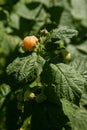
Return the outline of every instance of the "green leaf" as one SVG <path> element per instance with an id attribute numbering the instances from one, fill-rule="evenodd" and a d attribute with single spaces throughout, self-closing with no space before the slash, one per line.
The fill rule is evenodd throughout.
<path id="1" fill-rule="evenodd" d="M 0 75 L 2 75 L 4 71 L 6 63 L 6 59 L 5 58 L 0 56 Z"/>
<path id="2" fill-rule="evenodd" d="M 6 33 L 0 32 L 0 50 L 2 50 L 2 52 L 4 55 L 5 56 L 9 56 L 11 52 L 12 54 L 15 50 L 20 41 L 20 38 L 16 36 L 7 35 Z"/>
<path id="3" fill-rule="evenodd" d="M 61 14 L 63 10 L 64 9 L 60 6 L 54 5 L 56 6 L 53 6 L 49 8 L 49 12 L 51 19 L 51 21 L 55 21 L 56 23 L 60 23 L 59 22 L 61 15 Z M 59 13 L 56 13 L 57 12 Z M 54 16 L 54 14 L 55 14 L 55 15 Z"/>
<path id="4" fill-rule="evenodd" d="M 87 54 L 87 41 L 84 41 L 83 43 L 75 47 L 78 49 L 78 50 L 86 54 Z"/>
<path id="5" fill-rule="evenodd" d="M 81 21 L 81 25 L 86 28 L 87 28 L 87 17 Z"/>
<path id="6" fill-rule="evenodd" d="M 87 111 L 84 109 L 79 109 L 79 111 L 78 109 L 74 115 L 74 117 L 71 121 L 71 126 L 73 130 L 86 130 L 87 128 Z"/>
<path id="7" fill-rule="evenodd" d="M 6 84 L 5 85 L 4 83 L 0 85 L 0 108 L 1 108 L 3 104 L 6 97 L 10 91 L 10 86 Z"/>
<path id="8" fill-rule="evenodd" d="M 69 38 L 69 39 L 73 38 L 73 37 L 78 35 L 78 31 L 74 30 L 76 29 L 71 29 L 65 26 L 63 26 L 58 28 L 57 28 L 52 31 L 51 34 L 52 39 L 53 38 L 60 39 L 65 40 L 63 39 Z"/>
<path id="9" fill-rule="evenodd" d="M 28 117 L 24 120 L 23 124 L 20 129 L 21 130 L 29 130 L 31 126 L 31 116 Z"/>
<path id="10" fill-rule="evenodd" d="M 38 33 L 42 27 L 46 24 L 47 24 L 47 22 L 49 19 L 49 15 L 45 10 L 43 6 L 42 6 L 39 12 L 38 13 L 37 17 L 35 19 L 35 24 L 33 26 L 31 32 L 30 30 L 30 35 L 37 34 L 38 34 Z M 43 14 L 43 18 L 42 16 Z"/>
<path id="11" fill-rule="evenodd" d="M 74 113 L 75 115 L 76 110 L 78 110 L 78 106 L 77 106 L 74 104 L 70 102 L 64 98 L 62 99 L 61 100 L 61 101 L 63 109 L 64 114 L 67 115 L 67 116 L 71 122 L 72 118 L 74 118 Z"/>
<path id="12" fill-rule="evenodd" d="M 15 79 L 15 83 L 17 81 L 18 83 L 22 82 L 20 83 L 26 84 L 26 83 L 34 81 L 41 73 L 43 68 L 44 62 L 45 62 L 43 58 L 39 56 L 36 55 L 36 53 L 33 53 L 32 55 L 21 57 L 16 58 L 7 68 L 7 74 L 11 76 Z"/>
<path id="13" fill-rule="evenodd" d="M 73 19 L 71 14 L 70 11 L 68 11 L 64 10 L 61 15 L 59 23 L 59 26 L 69 26 L 74 28 L 75 24 L 73 24 Z"/>
<path id="14" fill-rule="evenodd" d="M 70 66 L 81 74 L 83 75 L 86 71 L 87 69 L 87 57 L 83 55 L 79 55 L 75 57 L 74 60 L 73 59 L 70 63 Z"/>
<path id="15" fill-rule="evenodd" d="M 17 50 L 17 47 L 19 43 L 20 39 L 20 38 L 16 36 L 12 36 L 8 35 L 5 33 L 0 32 L 0 75 L 3 74 L 4 71 L 7 64 L 11 61 L 12 61 L 12 59 L 17 55 L 17 51 L 16 53 Z"/>
<path id="16" fill-rule="evenodd" d="M 25 4 L 32 3 L 41 3 L 47 6 L 51 5 L 50 4 L 50 0 L 21 0 L 22 3 L 27 3 Z"/>
<path id="17" fill-rule="evenodd" d="M 3 20 L 7 20 L 8 18 L 8 12 L 2 8 L 0 6 L 0 21 Z"/>
<path id="18" fill-rule="evenodd" d="M 84 92 L 82 95 L 80 102 L 80 105 L 86 108 L 87 110 L 87 92 Z"/>
<path id="19" fill-rule="evenodd" d="M 63 110 L 65 114 L 66 115 L 67 115 L 70 120 L 70 122 L 68 124 L 71 126 L 72 130 L 86 130 L 87 126 L 87 111 L 86 110 L 82 108 L 78 108 L 78 107 L 72 104 L 68 101 L 64 99 L 60 100 L 62 101 Z"/>
<path id="20" fill-rule="evenodd" d="M 72 130 L 86 130 L 87 128 L 87 111 L 85 109 L 81 108 L 78 107 L 72 104 L 68 101 L 64 99 L 60 100 L 62 101 L 63 110 L 65 114 L 66 115 L 67 115 L 70 121 L 69 123 L 68 123 Z"/>
<path id="21" fill-rule="evenodd" d="M 42 7 L 42 4 L 36 3 L 35 4 L 31 3 L 30 3 L 26 5 L 22 3 L 19 2 L 15 7 L 14 9 L 16 14 L 17 14 L 22 17 L 29 20 L 36 20 L 37 17 Z M 27 14 L 27 15 L 26 16 L 26 14 Z"/>
<path id="22" fill-rule="evenodd" d="M 10 15 L 10 19 L 8 24 L 10 25 L 8 26 L 15 28 L 16 29 L 20 29 L 20 17 L 15 13 L 11 13 Z"/>
<path id="23" fill-rule="evenodd" d="M 71 61 L 70 66 L 77 71 L 83 76 L 84 80 L 84 86 L 86 93 L 87 91 L 87 56 L 81 55 L 79 55 L 75 57 L 74 60 Z"/>
<path id="24" fill-rule="evenodd" d="M 59 64 L 55 64 L 57 65 L 52 64 L 46 65 L 43 72 L 42 77 L 42 82 L 44 83 L 45 87 L 45 93 L 49 101 L 54 102 L 58 104 L 59 100 L 62 98 L 64 98 L 76 104 L 79 104 L 79 102 L 82 92 L 83 94 L 84 88 L 84 79 L 80 73 L 68 65 L 61 63 Z"/>
<path id="25" fill-rule="evenodd" d="M 86 18 L 87 16 L 87 1 L 85 0 L 71 0 L 71 3 L 72 7 L 71 12 L 74 18 L 78 20 L 82 20 Z"/>
<path id="26" fill-rule="evenodd" d="M 35 34 L 39 34 L 38 33 L 42 27 L 43 25 L 44 27 L 45 22 L 43 21 L 36 21 L 32 28 L 32 29 L 29 34 L 31 35 Z"/>
<path id="27" fill-rule="evenodd" d="M 75 45 L 69 44 L 68 45 L 66 48 L 68 51 L 69 52 L 70 52 L 72 60 L 71 61 L 73 61 L 73 59 L 79 56 L 80 54 L 78 50 Z"/>

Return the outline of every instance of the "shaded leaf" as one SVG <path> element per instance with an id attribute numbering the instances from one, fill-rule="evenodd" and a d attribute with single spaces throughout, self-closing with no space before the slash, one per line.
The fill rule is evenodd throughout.
<path id="1" fill-rule="evenodd" d="M 49 9 L 50 17 L 51 21 L 55 21 L 58 25 L 61 15 L 61 14 L 63 10 L 64 9 L 60 6 L 55 6 L 57 5 L 50 7 Z M 54 16 L 54 14 L 55 14 L 55 15 Z"/>
<path id="2" fill-rule="evenodd" d="M 9 94 L 10 90 L 10 86 L 4 83 L 0 85 L 0 108 L 1 108 L 7 95 Z"/>
<path id="3" fill-rule="evenodd" d="M 57 65 L 52 64 L 48 65 L 44 68 L 44 73 L 43 71 L 42 77 L 43 83 L 46 83 L 45 88 L 45 93 L 47 96 L 48 100 L 52 101 L 53 102 L 58 103 L 60 98 L 64 98 L 74 103 L 78 104 L 82 93 L 83 93 L 84 89 L 84 79 L 80 73 L 68 65 L 61 63 L 59 64 L 55 64 Z"/>

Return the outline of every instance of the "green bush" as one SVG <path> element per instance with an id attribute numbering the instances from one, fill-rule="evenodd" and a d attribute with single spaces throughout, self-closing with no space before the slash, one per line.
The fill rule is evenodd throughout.
<path id="1" fill-rule="evenodd" d="M 87 130 L 87 97 L 87 12 L 87 1 L 85 0 L 36 0 L 16 0 L 12 1 L 2 0 L 0 2 L 0 130 L 45 130 Z M 30 51 L 26 50 L 23 44 L 23 38 L 31 35 L 35 35 L 38 39 L 37 45 Z"/>

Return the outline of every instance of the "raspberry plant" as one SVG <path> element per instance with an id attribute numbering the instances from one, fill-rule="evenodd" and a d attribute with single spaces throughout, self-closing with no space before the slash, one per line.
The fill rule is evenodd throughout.
<path id="1" fill-rule="evenodd" d="M 13 0 L 15 1 L 0 0 L 0 129 L 3 130 L 60 130 L 87 130 L 87 67 L 87 12 L 87 1 L 85 0 L 36 0 Z M 34 35 L 38 38 L 38 42 L 31 51 L 26 50 L 23 44 L 23 39 L 27 36 L 31 36 Z"/>
<path id="2" fill-rule="evenodd" d="M 7 66 L 7 75 L 9 78 L 9 84 L 13 81 L 11 85 L 14 91 L 13 91 L 12 95 L 14 95 L 13 99 L 18 97 L 16 105 L 20 107 L 16 109 L 21 112 L 20 118 L 21 116 L 21 122 L 22 124 L 27 117 L 29 119 L 31 123 L 29 124 L 31 128 L 31 130 L 42 129 L 49 129 L 47 130 L 54 129 L 56 130 L 61 129 L 59 130 L 66 129 L 72 129 L 74 124 L 73 119 L 75 120 L 73 116 L 66 112 L 66 110 L 69 104 L 72 109 L 71 112 L 75 111 L 82 108 L 79 108 L 80 102 L 81 97 L 84 92 L 85 86 L 84 88 L 84 84 L 85 82 L 84 77 L 79 71 L 74 68 L 73 67 L 73 63 L 74 59 L 70 58 L 66 58 L 68 54 L 70 54 L 71 53 L 67 51 L 67 47 L 65 47 L 66 39 L 72 40 L 71 39 L 76 36 L 77 36 L 78 32 L 76 30 L 65 27 L 60 27 L 62 28 L 57 28 L 51 31 L 52 32 L 44 33 L 48 31 L 46 30 L 42 30 L 40 34 L 38 36 L 39 41 L 38 41 L 37 45 L 31 52 L 23 49 L 25 47 L 21 46 L 20 46 L 23 51 L 19 51 L 18 57 L 11 63 Z M 26 111 L 26 107 L 32 109 Z M 30 114 L 31 115 L 27 116 L 29 112 Z M 84 108 L 83 111 L 85 112 Z M 26 105 L 27 102 L 27 107 Z M 21 126 L 24 127 L 26 126 Z M 75 126 L 78 127 L 80 126 Z"/>

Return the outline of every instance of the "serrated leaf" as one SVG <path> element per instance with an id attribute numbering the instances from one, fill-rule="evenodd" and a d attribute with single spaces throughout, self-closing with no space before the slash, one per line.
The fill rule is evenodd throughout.
<path id="1" fill-rule="evenodd" d="M 74 60 L 73 60 L 70 62 L 70 66 L 80 73 L 83 77 L 84 79 L 84 86 L 86 93 L 87 91 L 87 57 L 83 55 L 79 55 L 75 57 Z"/>
<path id="2" fill-rule="evenodd" d="M 7 95 L 10 91 L 10 86 L 6 84 L 1 84 L 0 87 L 0 108 L 1 108 Z"/>
<path id="3" fill-rule="evenodd" d="M 36 53 L 33 54 L 28 56 L 23 57 L 19 57 L 14 60 L 7 68 L 7 74 L 13 77 L 15 80 L 16 81 L 19 83 L 22 82 L 20 83 L 26 84 L 26 83 L 34 81 L 37 77 L 41 74 L 44 63 L 45 62 L 43 58 L 39 56 L 36 55 Z"/>
<path id="4" fill-rule="evenodd" d="M 77 106 L 74 104 L 73 104 L 67 100 L 63 98 L 62 100 L 61 98 L 61 101 L 64 113 L 66 114 L 64 115 L 67 115 L 70 120 L 73 118 L 74 118 L 74 113 L 75 115 L 76 110 L 78 110 L 78 106 Z"/>
<path id="5" fill-rule="evenodd" d="M 46 66 L 42 75 L 43 82 L 46 83 L 45 88 L 45 93 L 48 99 L 49 100 L 53 102 L 58 103 L 59 99 L 64 98 L 76 104 L 78 104 L 82 93 L 83 93 L 84 89 L 84 79 L 80 73 L 79 73 L 71 67 L 68 65 L 61 63 L 59 64 L 55 64 L 57 65 L 51 64 Z"/>
<path id="6" fill-rule="evenodd" d="M 79 111 L 78 109 L 74 115 L 73 119 L 71 121 L 71 126 L 73 130 L 86 130 L 87 128 L 87 111 L 84 109 L 79 109 Z"/>
<path id="7" fill-rule="evenodd" d="M 81 97 L 80 104 L 82 106 L 86 107 L 87 110 L 87 92 L 84 92 Z"/>
<path id="8" fill-rule="evenodd" d="M 60 100 L 62 101 L 63 110 L 65 114 L 66 115 L 67 115 L 70 121 L 69 123 L 68 121 L 68 123 L 72 130 L 86 130 L 87 128 L 87 111 L 85 109 L 81 108 L 78 107 L 72 104 L 68 101 L 64 99 Z"/>
<path id="9" fill-rule="evenodd" d="M 69 39 L 73 38 L 73 37 L 78 35 L 78 31 L 74 30 L 76 29 L 71 29 L 65 26 L 62 26 L 62 27 L 54 29 L 51 33 L 51 37 L 53 38 L 60 39 L 65 40 L 63 39 L 69 38 Z"/>
<path id="10" fill-rule="evenodd" d="M 70 66 L 76 70 L 81 74 L 85 73 L 87 69 L 87 57 L 84 55 L 79 55 L 75 57 L 74 60 L 73 59 L 70 63 Z"/>

